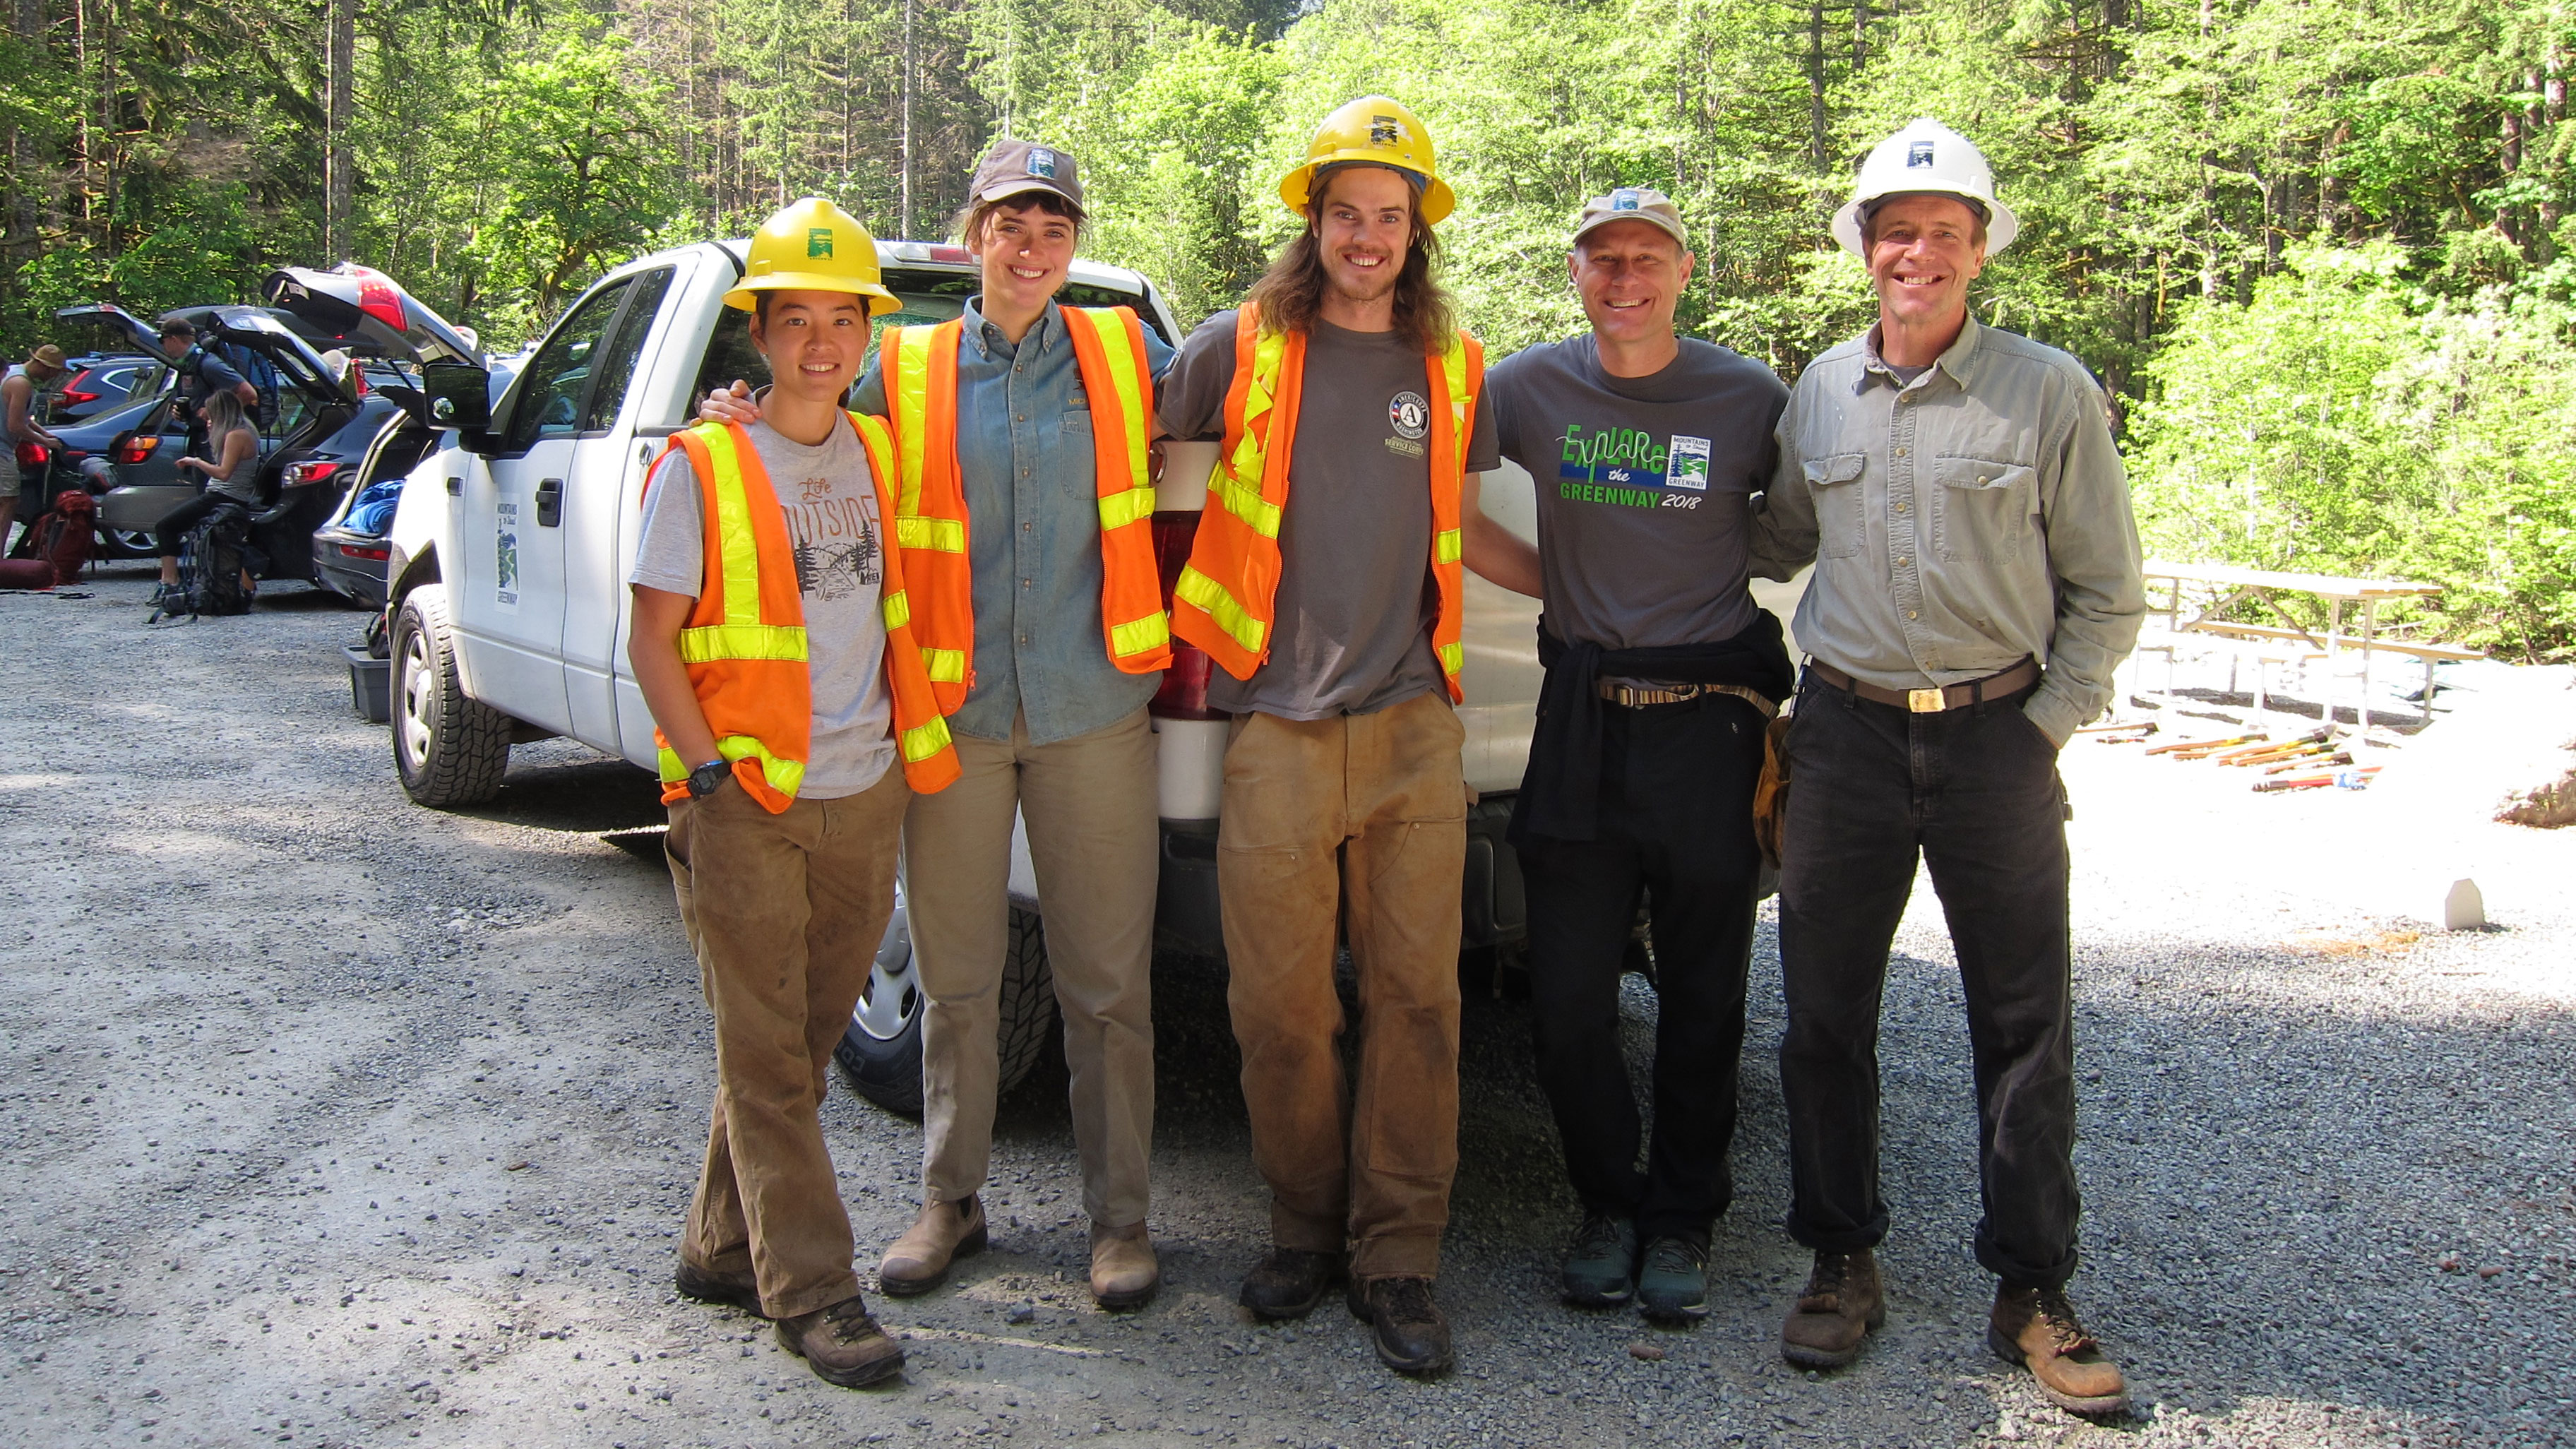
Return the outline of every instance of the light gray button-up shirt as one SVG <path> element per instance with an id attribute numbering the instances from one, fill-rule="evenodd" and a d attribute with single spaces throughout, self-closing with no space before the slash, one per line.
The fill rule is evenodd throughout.
<path id="1" fill-rule="evenodd" d="M 2109 700 L 2113 670 L 2133 648 L 2144 612 L 2140 544 L 2101 389 L 2070 354 L 1971 321 L 1931 368 L 1905 383 L 1877 355 L 1874 330 L 1821 355 L 1803 373 L 1777 429 L 1779 469 L 1752 519 L 1754 572 L 1784 581 L 1811 559 L 1818 565 L 1795 618 L 1796 639 L 1810 655 L 1870 684 L 1902 690 L 1975 681 L 2035 655 L 2044 665 L 2043 681 L 2024 713 L 2060 745 Z"/>

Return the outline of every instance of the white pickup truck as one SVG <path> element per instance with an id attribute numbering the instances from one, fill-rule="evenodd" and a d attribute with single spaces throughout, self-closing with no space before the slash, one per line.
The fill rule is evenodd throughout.
<path id="1" fill-rule="evenodd" d="M 656 757 L 652 722 L 628 666 L 628 570 L 636 551 L 645 471 L 709 389 L 736 378 L 766 379 L 741 314 L 720 301 L 742 272 L 744 243 L 727 241 L 662 251 L 615 270 L 571 306 L 489 408 L 484 373 L 452 359 L 425 358 L 416 426 L 439 431 L 438 445 L 407 477 L 389 539 L 388 586 L 392 756 L 403 787 L 422 806 L 451 807 L 488 801 L 501 789 L 511 744 L 564 735 L 650 770 Z M 1464 773 L 1476 792 L 1462 910 L 1470 949 L 1510 944 L 1523 934 L 1521 878 L 1501 832 L 1526 759 L 1540 675 L 1535 653 L 1536 603 L 1468 578 Z M 1175 640 L 1180 657 L 1152 705 L 1161 758 L 1162 865 L 1157 928 L 1165 943 L 1208 958 L 1222 955 L 1214 854 L 1226 721 L 1204 708 L 1207 658 Z M 918 1110 L 920 997 L 903 915 L 898 908 L 840 1054 L 864 1093 L 896 1109 Z M 1043 910 L 1023 844 L 1013 858 L 1013 965 L 1003 989 L 1005 1085 L 1022 1075 L 1050 1037 L 1054 1009 L 1038 918 Z M 948 320 L 978 288 L 976 264 L 962 249 L 914 242 L 879 243 L 886 284 L 905 304 L 889 325 Z M 1166 446 L 1155 531 L 1168 589 L 1193 536 L 1216 446 L 1172 443 Z M 1076 263 L 1062 300 L 1083 305 L 1126 305 L 1176 347 L 1184 334 L 1155 288 L 1134 271 Z M 1527 536 L 1535 527 L 1528 475 L 1510 467 L 1485 481 L 1485 509 Z"/>

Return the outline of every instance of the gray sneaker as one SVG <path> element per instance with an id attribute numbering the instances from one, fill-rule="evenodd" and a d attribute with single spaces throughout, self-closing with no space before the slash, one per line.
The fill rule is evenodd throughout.
<path id="1" fill-rule="evenodd" d="M 1561 1270 L 1562 1299 L 1570 1305 L 1591 1308 L 1616 1308 L 1629 1302 L 1636 1290 L 1637 1237 L 1632 1219 L 1597 1213 L 1588 1216 L 1576 1233 Z"/>
<path id="2" fill-rule="evenodd" d="M 1706 1294 L 1706 1249 L 1680 1237 L 1659 1236 L 1646 1246 L 1636 1288 L 1641 1309 L 1648 1318 L 1662 1323 L 1687 1324 L 1706 1317 L 1709 1311 Z"/>

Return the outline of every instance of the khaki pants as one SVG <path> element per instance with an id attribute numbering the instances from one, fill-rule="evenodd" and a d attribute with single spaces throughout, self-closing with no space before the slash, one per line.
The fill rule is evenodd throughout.
<path id="1" fill-rule="evenodd" d="M 699 957 L 704 994 L 715 1015 L 718 1081 L 707 1153 L 680 1247 L 685 1260 L 720 1274 L 753 1270 L 766 1316 L 787 1319 L 857 1295 L 851 1228 L 818 1120 L 833 1051 L 847 1027 L 891 913 L 898 833 L 910 792 L 897 768 L 856 797 L 797 801 L 775 816 L 732 782 L 705 799 L 671 804 L 666 850 L 685 929 Z"/>
<path id="2" fill-rule="evenodd" d="M 1147 715 L 1141 708 L 1120 722 L 1052 745 L 1030 745 L 1024 719 L 1015 720 L 1010 742 L 956 737 L 961 776 L 943 790 L 915 798 L 906 821 L 904 852 L 907 912 L 927 1007 L 923 1027 L 925 1194 L 932 1201 L 961 1201 L 986 1182 L 999 1073 L 997 1034 L 1009 915 L 1008 887 L 1015 816 L 1024 820 L 1043 913 L 1044 936 L 1062 1021 L 1073 1123 L 1088 1216 L 1104 1226 L 1126 1227 L 1147 1216 L 1154 1090 L 1150 971 L 1158 869 L 1157 754 Z"/>
<path id="3" fill-rule="evenodd" d="M 1446 698 L 1429 694 L 1374 714 L 1300 722 L 1257 713 L 1240 719 L 1227 751 L 1218 857 L 1232 1024 L 1243 1054 L 1242 1078 L 1257 1165 L 1273 1192 L 1273 1239 L 1279 1248 L 1351 1253 L 1356 1278 L 1435 1275 L 1457 1157 L 1460 905 L 1465 839 L 1462 728 Z M 1345 1023 L 1334 985 L 1337 916 L 1345 905 L 1361 1013 L 1356 1093 L 1346 1081 L 1338 1044 Z"/>

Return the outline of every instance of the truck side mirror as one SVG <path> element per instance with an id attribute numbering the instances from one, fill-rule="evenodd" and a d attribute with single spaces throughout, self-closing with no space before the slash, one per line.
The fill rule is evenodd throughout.
<path id="1" fill-rule="evenodd" d="M 485 430 L 490 422 L 489 375 L 484 368 L 464 363 L 433 360 L 422 367 L 423 389 L 428 425 L 442 429 L 457 429 L 469 433 Z"/>

